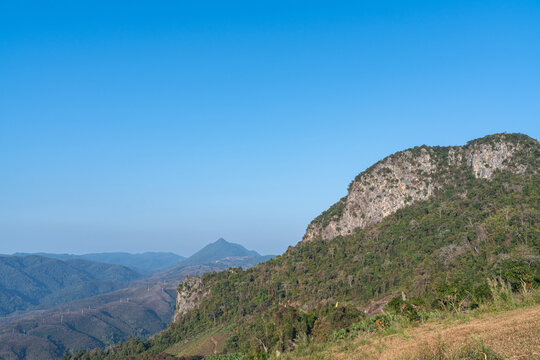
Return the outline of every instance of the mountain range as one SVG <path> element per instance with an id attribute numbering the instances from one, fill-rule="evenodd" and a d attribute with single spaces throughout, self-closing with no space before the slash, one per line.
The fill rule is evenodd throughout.
<path id="1" fill-rule="evenodd" d="M 34 255 L 63 260 L 80 259 L 90 261 L 126 266 L 142 274 L 150 274 L 165 269 L 178 263 L 185 259 L 185 257 L 169 252 L 148 252 L 136 254 L 132 254 L 123 252 L 111 252 L 109 253 L 95 253 L 78 255 L 70 254 L 38 253 L 16 253 L 12 255 L 22 257 L 30 255 Z"/>
<path id="2" fill-rule="evenodd" d="M 42 359 L 60 356 L 66 352 L 75 352 L 79 350 L 105 346 L 134 337 L 145 338 L 162 330 L 171 322 L 175 308 L 177 284 L 187 276 L 194 276 L 231 267 L 248 267 L 268 259 L 239 245 L 219 239 L 186 259 L 166 253 L 151 253 L 132 255 L 123 253 L 79 255 L 66 255 L 50 254 L 0 257 L 1 285 L 0 291 L 4 318 L 0 318 L 0 359 Z M 144 276 L 125 266 L 88 261 L 80 258 L 90 258 L 127 263 L 143 254 L 149 264 L 158 260 L 162 254 L 168 259 L 175 258 L 181 260 L 164 271 L 151 273 Z M 146 266 L 149 272 L 152 267 Z"/>

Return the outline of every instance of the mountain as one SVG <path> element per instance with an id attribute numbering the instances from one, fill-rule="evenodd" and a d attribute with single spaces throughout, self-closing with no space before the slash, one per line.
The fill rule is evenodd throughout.
<path id="1" fill-rule="evenodd" d="M 209 244 L 188 258 L 182 261 L 175 266 L 160 273 L 154 275 L 152 279 L 167 280 L 178 279 L 181 274 L 206 273 L 200 271 L 201 266 L 204 268 L 210 267 L 217 271 L 224 270 L 228 268 L 235 267 L 249 268 L 274 257 L 271 255 L 262 256 L 255 251 L 249 250 L 238 244 L 228 242 L 222 238 L 213 243 Z"/>
<path id="2" fill-rule="evenodd" d="M 76 259 L 64 261 L 33 255 L 24 257 L 14 256 L 0 256 L 0 315 L 4 316 L 16 311 L 25 311 L 40 306 L 53 305 L 118 289 L 126 286 L 126 283 L 140 278 L 141 276 L 133 270 L 123 266 L 99 263 Z"/>
<path id="3" fill-rule="evenodd" d="M 70 254 L 38 253 L 15 253 L 14 256 L 22 256 L 35 255 L 63 260 L 78 259 L 104 263 L 120 265 L 132 268 L 138 272 L 144 274 L 154 273 L 172 266 L 182 261 L 185 257 L 169 252 L 148 252 L 136 254 L 132 254 L 123 252 L 111 252 L 109 253 L 95 253 L 78 255 Z"/>
<path id="4" fill-rule="evenodd" d="M 182 262 L 181 265 L 204 264 L 208 264 L 220 260 L 231 258 L 246 258 L 252 257 L 256 258 L 262 256 L 256 252 L 248 250 L 241 245 L 228 242 L 222 238 L 221 238 L 213 243 L 209 244 Z"/>
<path id="5" fill-rule="evenodd" d="M 334 331 L 354 324 L 363 324 L 367 316 L 378 313 L 390 303 L 399 310 L 411 312 L 409 321 L 416 321 L 416 316 L 452 306 L 460 311 L 476 307 L 493 296 L 488 279 L 496 278 L 514 290 L 533 288 L 540 285 L 540 147 L 539 141 L 522 134 L 496 134 L 471 141 L 464 146 L 440 147 L 421 146 L 391 155 L 358 175 L 349 187 L 347 195 L 311 222 L 302 241 L 282 255 L 246 270 L 237 268 L 187 279 L 178 286 L 176 321 L 165 331 L 150 340 L 120 344 L 112 349 L 85 354 L 91 359 L 119 359 L 127 356 L 145 358 L 176 356 L 208 355 L 218 352 L 249 354 L 248 358 L 264 358 L 292 351 L 302 345 L 327 341 Z M 383 316 L 366 323 L 381 326 L 387 318 Z"/>

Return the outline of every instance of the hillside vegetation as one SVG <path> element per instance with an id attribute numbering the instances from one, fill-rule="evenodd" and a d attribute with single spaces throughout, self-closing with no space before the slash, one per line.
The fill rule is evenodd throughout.
<path id="1" fill-rule="evenodd" d="M 297 351 L 303 346 L 325 343 L 333 339 L 340 330 L 345 332 L 357 323 L 360 330 L 387 326 L 392 322 L 391 312 L 413 323 L 423 321 L 432 313 L 453 311 L 458 313 L 473 310 L 496 300 L 497 284 L 511 292 L 532 291 L 540 284 L 540 176 L 538 172 L 540 149 L 539 142 L 523 135 L 504 134 L 476 140 L 466 146 L 477 149 L 458 161 L 454 155 L 457 148 L 425 147 L 412 149 L 385 160 L 393 162 L 398 170 L 408 166 L 398 163 L 406 155 L 408 165 L 429 154 L 430 173 L 418 173 L 430 196 L 407 200 L 408 204 L 398 206 L 380 220 L 343 232 L 334 224 L 343 224 L 344 208 L 340 204 L 351 203 L 349 198 L 340 201 L 316 221 L 322 226 L 297 245 L 289 248 L 285 254 L 247 270 L 238 268 L 202 276 L 202 280 L 189 279 L 180 284 L 178 291 L 180 295 L 177 320 L 158 336 L 150 340 L 124 343 L 111 350 L 77 354 L 75 358 L 104 359 L 169 357 L 180 344 L 186 344 L 219 327 L 233 330 L 226 334 L 227 339 L 218 351 L 230 354 L 221 358 L 252 358 L 263 359 Z M 374 166 L 356 179 L 379 176 L 378 183 L 392 184 L 400 170 L 373 173 Z M 423 194 L 423 188 L 414 188 L 414 182 L 407 186 L 403 181 L 403 193 L 416 192 Z M 327 226 L 338 235 L 328 239 Z M 379 208 L 372 208 L 373 217 L 381 213 Z M 384 197 L 385 189 L 379 189 L 379 196 Z M 436 184 L 430 188 L 423 180 Z M 386 312 L 377 316 L 384 307 Z M 388 202 L 380 202 L 384 208 Z"/>
<path id="2" fill-rule="evenodd" d="M 466 360 L 538 359 L 540 355 L 540 292 L 528 292 L 516 294 L 503 303 L 497 302 L 489 302 L 476 309 L 458 313 L 447 311 L 430 313 L 429 317 L 417 322 L 410 322 L 402 315 L 393 315 L 387 327 L 360 330 L 358 324 L 332 333 L 332 341 L 324 343 L 313 343 L 301 346 L 294 351 L 282 357 L 286 360 L 324 360 L 328 359 L 359 360 L 401 359 L 406 360 Z"/>

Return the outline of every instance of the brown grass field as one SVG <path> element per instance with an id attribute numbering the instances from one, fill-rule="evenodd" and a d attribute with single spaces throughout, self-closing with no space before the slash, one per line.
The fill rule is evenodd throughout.
<path id="1" fill-rule="evenodd" d="M 369 343 L 365 345 L 365 339 L 356 339 L 345 349 L 338 349 L 330 358 L 335 359 L 409 359 L 414 358 L 425 350 L 443 346 L 449 351 L 454 350 L 474 341 L 481 341 L 497 353 L 510 359 L 540 359 L 540 306 L 537 306 L 492 314 L 485 314 L 469 320 L 455 320 L 451 322 L 429 323 L 416 327 L 406 329 L 401 333 L 372 339 Z"/>

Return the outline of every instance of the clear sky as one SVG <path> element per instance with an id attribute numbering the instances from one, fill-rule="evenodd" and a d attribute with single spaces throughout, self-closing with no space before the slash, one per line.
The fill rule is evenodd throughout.
<path id="1" fill-rule="evenodd" d="M 388 154 L 417 145 L 460 145 L 473 138 L 496 132 L 522 132 L 538 139 L 540 132 L 540 1 L 233 1 L 46 1 L 0 0 L 0 253 L 35 251 L 82 253 L 108 251 L 172 251 L 186 256 L 220 236 L 264 253 L 280 253 L 300 240 L 309 221 L 346 193 L 347 186 L 356 174 Z"/>

